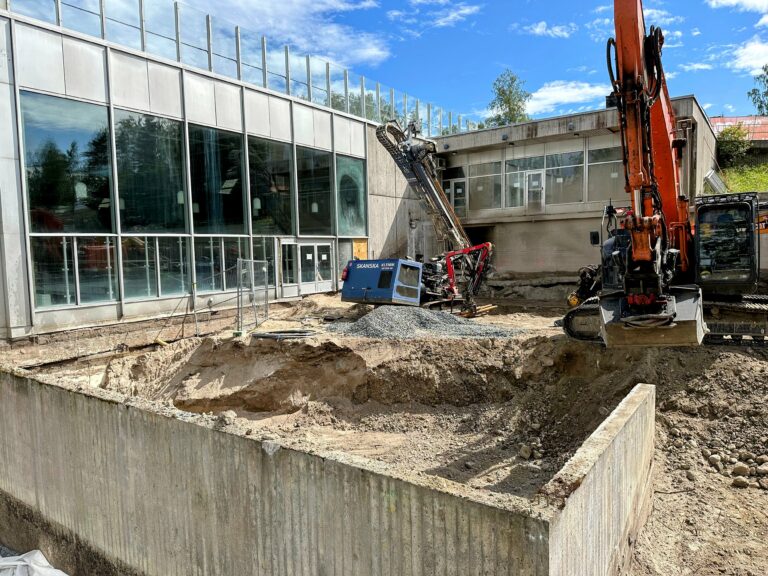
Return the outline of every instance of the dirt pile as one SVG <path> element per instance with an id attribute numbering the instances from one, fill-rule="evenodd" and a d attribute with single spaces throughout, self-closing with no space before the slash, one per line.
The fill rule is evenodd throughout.
<path id="1" fill-rule="evenodd" d="M 441 311 L 433 311 L 415 307 L 393 306 L 381 306 L 354 322 L 339 323 L 330 327 L 330 331 L 352 337 L 389 339 L 440 338 L 456 339 L 479 338 L 508 338 L 521 334 L 520 330 L 510 329 L 482 324 Z"/>

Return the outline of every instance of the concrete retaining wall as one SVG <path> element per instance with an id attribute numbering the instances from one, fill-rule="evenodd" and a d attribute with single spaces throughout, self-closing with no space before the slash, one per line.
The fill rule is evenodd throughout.
<path id="1" fill-rule="evenodd" d="M 214 430 L 210 419 L 148 404 L 127 404 L 101 390 L 94 396 L 36 382 L 18 375 L 1 374 L 0 381 L 0 510 L 13 510 L 14 523 L 0 520 L 0 542 L 15 549 L 41 548 L 54 564 L 74 576 L 94 574 L 84 567 L 110 561 L 113 568 L 98 573 L 170 576 L 257 574 L 267 576 L 354 576 L 509 575 L 522 576 L 606 574 L 599 563 L 626 555 L 625 542 L 606 542 L 597 555 L 583 554 L 596 534 L 614 530 L 621 535 L 634 520 L 629 514 L 606 514 L 611 510 L 628 510 L 638 496 L 631 478 L 607 487 L 616 477 L 607 472 L 620 463 L 642 485 L 647 484 L 653 431 L 653 388 L 638 388 L 589 450 L 604 451 L 572 471 L 584 481 L 561 502 L 554 492 L 540 504 L 478 491 L 430 477 L 396 479 L 341 455 L 312 455 Z M 630 438 L 643 438 L 640 451 Z M 576 530 L 590 519 L 589 530 Z"/>

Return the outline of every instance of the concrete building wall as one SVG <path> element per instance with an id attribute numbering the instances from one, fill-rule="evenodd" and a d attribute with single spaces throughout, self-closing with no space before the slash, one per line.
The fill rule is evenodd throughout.
<path id="1" fill-rule="evenodd" d="M 548 527 L 545 519 L 531 517 L 528 511 L 497 508 L 423 485 L 417 485 L 337 461 L 282 448 L 277 444 L 227 434 L 113 401 L 107 401 L 5 374 L 0 379 L 0 510 L 24 507 L 26 520 L 38 518 L 38 527 L 23 526 L 18 518 L 0 514 L 0 542 L 19 550 L 40 545 L 52 563 L 72 576 L 90 576 L 109 572 L 77 569 L 90 563 L 61 553 L 63 534 L 81 541 L 75 555 L 92 549 L 108 560 L 125 568 L 119 574 L 133 573 L 150 576 L 196 576 L 248 574 L 268 576 L 412 576 L 510 574 L 517 576 L 546 576 L 548 572 Z M 43 522 L 55 526 L 60 536 L 42 533 Z"/>
<path id="2" fill-rule="evenodd" d="M 212 419 L 96 390 L 88 395 L 0 372 L 0 543 L 15 549 L 40 548 L 54 564 L 72 576 L 109 575 L 179 576 L 249 574 L 268 576 L 467 576 L 507 574 L 518 576 L 615 576 L 624 564 L 649 505 L 655 410 L 653 386 L 636 387 L 534 501 L 475 490 L 424 476 L 395 479 L 373 462 L 334 452 L 313 455 L 217 430 Z"/>
<path id="3" fill-rule="evenodd" d="M 654 452 L 655 390 L 653 386 L 640 385 L 620 405 L 614 412 L 583 445 L 577 453 L 543 490 L 544 494 L 557 495 L 566 493 L 563 512 L 552 522 L 550 536 L 550 572 L 559 576 L 600 576 L 625 574 L 631 562 L 632 545 L 650 513 L 652 502 L 652 471 Z"/>
<path id="4" fill-rule="evenodd" d="M 0 180 L 0 332 L 12 338 L 22 337 L 30 333 L 31 328 L 30 295 L 26 276 L 27 259 L 24 204 L 21 191 L 21 175 L 19 157 L 19 136 L 17 118 L 13 38 L 10 21 L 0 17 L 0 127 Z"/>

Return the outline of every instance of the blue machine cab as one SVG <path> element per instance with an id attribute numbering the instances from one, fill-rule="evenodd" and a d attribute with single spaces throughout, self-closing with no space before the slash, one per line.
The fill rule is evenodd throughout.
<path id="1" fill-rule="evenodd" d="M 357 303 L 385 304 L 419 306 L 421 302 L 422 264 L 415 261 L 396 259 L 386 260 L 354 260 L 349 262 L 342 277 L 344 281 L 342 292 L 342 301 Z"/>

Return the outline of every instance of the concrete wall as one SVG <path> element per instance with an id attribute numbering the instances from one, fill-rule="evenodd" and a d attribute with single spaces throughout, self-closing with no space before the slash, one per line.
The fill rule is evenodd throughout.
<path id="1" fill-rule="evenodd" d="M 409 235 L 412 235 L 411 244 L 415 244 L 428 257 L 440 254 L 434 239 L 434 229 L 431 221 L 426 214 L 418 197 L 410 188 L 405 178 L 383 146 L 377 140 L 375 127 L 368 126 L 369 198 L 369 254 L 371 258 L 416 256 L 408 253 L 409 243 Z"/>
<path id="2" fill-rule="evenodd" d="M 0 543 L 15 549 L 41 548 L 53 563 L 73 576 L 127 574 L 170 576 L 257 574 L 267 576 L 471 576 L 507 574 L 518 576 L 607 576 L 629 556 L 631 538 L 642 524 L 653 455 L 654 388 L 637 387 L 544 490 L 544 498 L 536 503 L 477 490 L 429 477 L 394 478 L 375 468 L 378 464 L 337 453 L 311 455 L 213 429 L 214 420 L 95 390 L 91 396 L 2 372 L 0 384 Z"/>
<path id="3" fill-rule="evenodd" d="M 640 385 L 620 405 L 614 412 L 586 442 L 564 468 L 542 491 L 547 494 L 557 496 L 565 494 L 563 512 L 552 522 L 550 536 L 550 572 L 559 576 L 593 576 L 625 574 L 631 560 L 631 547 L 649 514 L 652 500 L 652 471 L 654 451 L 655 391 L 653 386 Z"/>
<path id="4" fill-rule="evenodd" d="M 212 430 L 118 402 L 107 401 L 3 373 L 0 384 L 0 492 L 27 508 L 28 517 L 43 518 L 62 534 L 75 535 L 88 549 L 149 576 L 174 576 L 256 574 L 267 576 L 470 575 L 510 573 L 519 576 L 548 575 L 547 521 L 530 517 L 528 512 L 490 506 L 422 485 L 398 480 L 351 465 Z M 75 576 L 92 576 L 94 572 L 77 572 L 76 567 L 89 564 L 61 554 L 56 537 L 39 535 L 39 526 L 10 526 L 0 520 L 0 542 L 18 550 L 41 544 L 53 564 Z"/>

